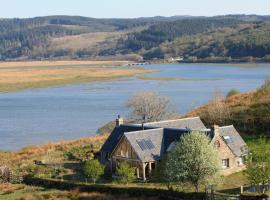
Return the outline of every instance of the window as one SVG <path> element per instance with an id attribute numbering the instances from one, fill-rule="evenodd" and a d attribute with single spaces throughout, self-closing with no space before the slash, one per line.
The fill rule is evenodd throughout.
<path id="1" fill-rule="evenodd" d="M 229 136 L 223 136 L 224 139 L 227 144 L 233 143 L 233 141 L 231 137 Z"/>
<path id="2" fill-rule="evenodd" d="M 244 158 L 243 157 L 239 157 L 238 160 L 238 166 L 242 166 L 244 163 Z"/>
<path id="3" fill-rule="evenodd" d="M 222 168 L 223 168 L 226 169 L 224 168 L 229 168 L 229 159 L 223 159 L 222 162 Z"/>

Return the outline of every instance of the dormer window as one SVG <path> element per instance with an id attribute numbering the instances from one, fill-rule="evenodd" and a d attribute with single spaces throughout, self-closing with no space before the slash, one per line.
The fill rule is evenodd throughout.
<path id="1" fill-rule="evenodd" d="M 227 144 L 233 143 L 233 141 L 231 137 L 229 136 L 223 136 L 224 139 Z"/>

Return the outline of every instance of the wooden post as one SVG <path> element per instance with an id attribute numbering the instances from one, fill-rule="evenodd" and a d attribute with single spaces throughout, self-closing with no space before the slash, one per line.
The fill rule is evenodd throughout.
<path id="1" fill-rule="evenodd" d="M 215 186 L 211 185 L 211 200 L 215 200 L 214 187 Z"/>
<path id="2" fill-rule="evenodd" d="M 152 170 L 152 166 L 150 161 L 148 165 L 149 165 L 149 175 L 151 175 Z"/>
<path id="3" fill-rule="evenodd" d="M 111 156 L 110 165 L 110 169 L 112 175 L 113 172 L 113 158 Z"/>
<path id="4" fill-rule="evenodd" d="M 243 192 L 243 186 L 241 186 L 240 190 L 240 194 L 244 193 Z"/>
<path id="5" fill-rule="evenodd" d="M 137 172 L 137 177 L 139 180 L 140 176 L 140 172 L 139 167 L 138 165 L 136 171 L 137 171 L 136 174 Z"/>
<path id="6" fill-rule="evenodd" d="M 144 162 L 142 166 L 143 166 L 143 181 L 146 181 L 146 174 L 145 170 L 146 166 Z"/>

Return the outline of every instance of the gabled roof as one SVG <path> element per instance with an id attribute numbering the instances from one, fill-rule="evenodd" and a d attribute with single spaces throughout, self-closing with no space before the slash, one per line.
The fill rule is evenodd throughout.
<path id="1" fill-rule="evenodd" d="M 187 129 L 192 130 L 205 130 L 206 128 L 202 122 L 199 117 L 194 117 L 192 118 L 188 118 L 172 120 L 163 121 L 157 122 L 145 123 L 144 126 L 144 130 L 154 129 L 161 128 L 169 128 L 170 130 L 174 129 L 178 129 L 187 130 Z M 106 141 L 103 145 L 101 149 L 101 151 L 111 153 L 114 149 L 124 134 L 125 133 L 131 132 L 138 131 L 142 130 L 142 125 L 140 124 L 127 124 L 125 125 L 120 125 L 119 127 L 115 127 L 115 128 L 110 135 Z M 178 136 L 173 136 L 176 137 Z"/>
<path id="2" fill-rule="evenodd" d="M 127 139 L 133 148 L 139 158 L 142 162 L 160 160 L 162 155 L 164 151 L 163 138 L 163 128 L 159 128 L 159 129 L 146 130 L 134 132 L 125 133 L 124 135 Z M 146 142 L 146 146 L 146 148 L 144 148 L 141 144 L 141 142 Z M 147 143 L 149 143 L 152 145 L 148 145 Z"/>
<path id="3" fill-rule="evenodd" d="M 149 126 L 165 128 L 174 128 L 185 129 L 187 128 L 193 130 L 205 130 L 206 128 L 205 126 L 199 117 L 191 117 L 193 118 L 188 118 L 172 120 L 163 121 L 147 123 L 144 125 Z"/>
<path id="4" fill-rule="evenodd" d="M 119 127 L 115 127 L 114 129 L 108 138 L 103 145 L 100 151 L 107 152 L 111 153 L 114 149 L 122 137 L 124 133 L 132 132 L 142 130 L 142 126 L 140 125 L 120 125 Z M 153 129 L 153 127 L 144 127 L 144 129 Z"/>
<path id="5" fill-rule="evenodd" d="M 247 149 L 244 147 L 248 146 L 246 144 L 240 135 L 234 127 L 232 124 L 231 126 L 229 126 L 219 127 L 219 132 L 220 136 L 222 136 L 224 140 L 233 153 L 237 156 L 241 156 L 244 154 L 245 156 Z M 226 138 L 228 138 L 227 142 L 226 139 Z"/>
<path id="6" fill-rule="evenodd" d="M 141 161 L 144 162 L 156 161 L 162 159 L 162 157 L 166 152 L 169 147 L 172 143 L 180 140 L 181 136 L 182 136 L 186 133 L 188 133 L 191 131 L 188 129 L 180 129 L 162 128 L 158 128 L 156 129 L 144 130 L 132 132 L 125 133 L 124 135 L 127 139 Z M 150 141 L 152 148 L 147 148 L 147 143 L 146 145 L 146 149 L 141 143 L 141 142 L 145 142 L 149 143 Z"/>

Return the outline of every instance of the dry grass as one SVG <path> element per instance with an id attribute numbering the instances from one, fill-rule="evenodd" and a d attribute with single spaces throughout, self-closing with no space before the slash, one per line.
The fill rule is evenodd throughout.
<path id="1" fill-rule="evenodd" d="M 236 107 L 245 107 L 250 105 L 253 103 L 254 97 L 255 92 L 249 92 L 247 93 L 243 93 L 236 95 L 230 96 L 232 97 L 227 98 L 224 100 L 227 106 L 231 108 Z M 199 114 L 206 112 L 204 111 L 208 110 L 209 106 L 211 106 L 211 104 L 206 104 L 202 106 L 197 108 L 190 112 L 186 115 L 187 117 L 196 116 L 201 115 Z"/>
<path id="2" fill-rule="evenodd" d="M 115 200 L 113 199 L 122 200 L 126 199 L 131 200 L 157 200 L 160 198 L 156 197 L 136 196 L 131 196 L 127 194 L 112 194 L 108 193 L 90 192 L 81 192 L 78 190 L 67 191 L 53 190 L 45 189 L 37 187 L 33 187 L 24 185 L 8 185 L 10 186 L 4 185 L 0 185 L 0 200 L 37 200 L 35 199 L 45 200 L 49 199 L 54 200 L 89 200 L 87 199 L 96 200 Z M 1 192 L 2 187 L 3 188 L 5 187 L 9 188 L 10 191 L 5 192 Z"/>
<path id="3" fill-rule="evenodd" d="M 31 163 L 40 156 L 43 155 L 49 151 L 54 150 L 60 149 L 64 151 L 67 151 L 75 147 L 84 146 L 82 145 L 89 144 L 103 144 L 105 140 L 109 137 L 105 134 L 106 135 L 99 135 L 85 138 L 77 139 L 79 140 L 64 141 L 56 143 L 51 143 L 46 145 L 35 147 L 28 147 L 17 151 L 11 152 L 0 152 L 0 165 L 2 164 L 10 166 L 15 166 L 25 164 L 30 162 Z"/>
<path id="4" fill-rule="evenodd" d="M 15 91 L 24 89 L 63 85 L 71 83 L 78 83 L 96 81 L 100 81 L 111 80 L 117 78 L 132 76 L 132 75 L 150 72 L 152 71 L 140 68 L 118 67 L 112 67 L 113 62 L 107 61 L 57 61 L 53 62 L 49 61 L 44 62 L 16 62 L 0 63 L 0 92 Z M 109 66 L 100 66 L 98 65 L 111 65 Z M 119 62 L 114 64 L 120 64 Z"/>
<path id="5" fill-rule="evenodd" d="M 130 61 L 105 61 L 87 60 L 83 61 L 67 60 L 63 60 L 59 61 L 31 61 L 13 62 L 0 62 L 0 69 L 3 68 L 9 68 L 16 67 L 14 68 L 23 67 L 39 67 L 58 66 L 65 66 L 84 65 L 110 65 L 115 66 L 128 63 Z"/>
<path id="6" fill-rule="evenodd" d="M 20 185 L 8 184 L 0 184 L 0 195 L 4 195 L 14 193 L 16 191 L 24 189 L 25 187 L 24 185 Z"/>
<path id="7" fill-rule="evenodd" d="M 67 49 L 75 50 L 84 49 L 97 49 L 101 47 L 98 47 L 104 43 L 106 43 L 112 45 L 116 45 L 118 39 L 122 37 L 126 33 L 112 32 L 98 32 L 94 33 L 89 33 L 72 36 L 68 36 L 57 38 L 52 39 L 49 49 L 50 48 L 54 49 L 52 50 Z"/>

